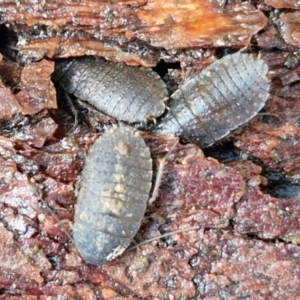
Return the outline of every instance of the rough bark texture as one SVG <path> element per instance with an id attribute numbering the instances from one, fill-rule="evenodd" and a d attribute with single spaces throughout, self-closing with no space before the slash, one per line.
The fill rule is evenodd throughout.
<path id="1" fill-rule="evenodd" d="M 300 8 L 300 6 L 299 1 L 295 0 L 266 0 L 265 3 L 279 9 L 285 8 L 298 9 Z"/>
<path id="2" fill-rule="evenodd" d="M 17 32 L 19 55 L 25 59 L 30 58 L 40 59 L 44 57 L 63 57 L 87 55 L 95 55 L 102 56 L 115 60 L 121 60 L 130 64 L 155 65 L 162 56 L 168 57 L 173 56 L 176 51 L 183 49 L 218 46 L 227 46 L 242 47 L 248 45 L 252 36 L 266 25 L 267 20 L 261 12 L 248 3 L 241 3 L 219 6 L 217 1 L 196 1 L 192 0 L 182 1 L 169 0 L 162 2 L 158 0 L 147 1 L 143 0 L 107 1 L 91 0 L 78 2 L 68 1 L 53 1 L 39 2 L 27 0 L 18 5 L 14 2 L 2 0 L 0 8 L 0 23 L 10 24 L 12 30 Z"/>
<path id="3" fill-rule="evenodd" d="M 281 16 L 281 21 L 283 22 L 282 33 L 283 31 L 283 36 L 286 42 L 292 45 L 299 47 L 300 45 L 300 14 L 299 12 L 296 12 L 292 13 L 283 13 Z M 298 8 L 300 8 L 298 4 Z"/>
<path id="4" fill-rule="evenodd" d="M 300 12 L 281 12 L 281 8 L 299 9 L 297 1 L 255 1 L 251 4 L 232 0 L 220 7 L 221 1 L 83 1 L 79 2 L 61 1 L 0 1 L 0 24 L 1 52 L 5 58 L 0 63 L 0 299 L 261 299 L 298 299 L 300 292 L 300 208 L 299 201 L 300 143 L 299 116 L 300 78 L 298 21 Z M 232 136 L 236 149 L 222 144 L 205 151 L 206 157 L 198 147 L 192 144 L 182 145 L 172 136 L 152 136 L 146 130 L 142 134 L 151 151 L 156 175 L 160 159 L 167 157 L 158 198 L 147 210 L 140 229 L 135 239 L 136 243 L 180 229 L 187 230 L 160 239 L 126 252 L 115 260 L 100 266 L 89 265 L 80 257 L 72 238 L 72 227 L 76 198 L 74 188 L 84 164 L 86 152 L 113 120 L 75 102 L 75 108 L 79 111 L 75 123 L 64 102 L 57 108 L 55 88 L 50 80 L 55 58 L 86 55 L 98 55 L 136 65 L 153 66 L 161 60 L 180 63 L 181 70 L 173 69 L 174 64 L 167 64 L 164 79 L 172 90 L 182 83 L 188 74 L 207 65 L 232 49 L 245 47 L 251 52 L 258 50 L 271 71 L 269 75 L 272 80 L 271 95 L 263 112 Z M 273 193 L 278 188 L 295 197 L 286 199 L 263 192 L 270 182 L 275 182 Z M 9 60 L 15 53 L 24 64 Z"/>

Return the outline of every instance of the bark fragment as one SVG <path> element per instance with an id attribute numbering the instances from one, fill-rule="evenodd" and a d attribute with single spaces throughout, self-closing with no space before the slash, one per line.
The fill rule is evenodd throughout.
<path id="1" fill-rule="evenodd" d="M 288 8 L 295 9 L 299 9 L 300 7 L 299 1 L 295 0 L 265 0 L 265 3 L 279 9 Z"/>
<path id="2" fill-rule="evenodd" d="M 0 104 L 1 118 L 6 117 L 11 117 L 17 113 L 20 113 L 24 115 L 29 114 L 34 114 L 46 108 L 57 108 L 56 97 L 56 92 L 53 84 L 50 80 L 50 77 L 54 69 L 54 62 L 44 60 L 34 63 L 30 63 L 24 66 L 18 63 L 7 61 L 0 61 Z"/>
<path id="3" fill-rule="evenodd" d="M 20 5 L 10 2 L 3 3 L 0 8 L 1 16 L 0 22 L 14 24 L 10 29 L 17 33 L 19 55 L 24 58 L 39 59 L 45 57 L 63 57 L 89 55 L 103 56 L 116 61 L 121 60 L 134 65 L 142 64 L 146 66 L 155 65 L 161 57 L 170 55 L 163 49 L 173 52 L 186 48 L 221 46 L 243 47 L 248 45 L 251 37 L 264 27 L 267 21 L 261 12 L 248 3 L 220 6 L 216 1 L 212 2 L 207 0 L 201 2 L 193 0 L 179 2 L 172 0 L 162 2 L 157 0 L 145 1 L 138 0 L 132 1 L 108 1 L 102 2 L 90 0 L 83 3 L 67 1 L 40 3 L 33 1 L 29 1 Z"/>
<path id="4" fill-rule="evenodd" d="M 235 229 L 242 234 L 254 234 L 263 239 L 272 239 L 279 238 L 295 244 L 300 244 L 300 230 L 299 232 L 300 225 L 299 221 L 300 211 L 300 207 L 299 200 L 295 199 L 280 199 L 272 198 L 271 196 L 262 194 L 259 190 L 259 186 L 260 182 L 259 178 L 252 178 L 248 183 L 248 187 L 247 192 L 240 203 L 237 206 L 237 214 L 235 218 Z"/>
<path id="5" fill-rule="evenodd" d="M 283 30 L 283 36 L 286 42 L 292 45 L 299 47 L 300 45 L 300 15 L 297 11 L 292 13 L 282 13 L 280 17 L 283 23 L 282 32 Z"/>
<path id="6" fill-rule="evenodd" d="M 20 92 L 16 94 L 16 98 L 22 107 L 22 112 L 25 114 L 33 114 L 45 108 L 57 108 L 56 101 L 56 94 L 53 83 L 50 81 L 50 77 L 53 71 L 54 67 L 54 63 L 44 60 L 40 61 L 42 62 L 33 63 L 25 65 L 22 71 L 21 79 L 20 84 Z"/>
<path id="7" fill-rule="evenodd" d="M 0 109 L 1 107 L 0 114 L 0 119 L 2 119 L 6 117 L 11 117 L 22 110 L 18 102 L 12 92 L 4 85 L 2 81 L 0 81 Z"/>

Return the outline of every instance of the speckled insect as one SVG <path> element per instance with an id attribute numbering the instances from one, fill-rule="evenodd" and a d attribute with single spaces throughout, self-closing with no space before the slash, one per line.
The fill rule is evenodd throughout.
<path id="1" fill-rule="evenodd" d="M 159 117 L 165 110 L 165 106 L 164 102 L 168 96 L 166 85 L 152 69 L 148 68 L 127 66 L 123 63 L 116 63 L 93 57 L 84 57 L 71 60 L 62 60 L 57 62 L 55 71 L 52 77 L 66 92 L 73 94 L 79 99 L 87 102 L 108 115 L 122 121 L 130 123 L 145 122 L 150 119 Z"/>
<path id="2" fill-rule="evenodd" d="M 152 175 L 152 161 L 149 149 L 137 130 L 126 126 L 119 126 L 104 133 L 94 144 L 90 149 L 83 169 L 81 178 L 77 186 L 78 201 L 75 207 L 74 234 L 74 240 L 77 248 L 85 260 L 92 264 L 100 264 L 113 259 L 121 254 L 128 246 L 139 229 L 141 220 L 144 215 L 151 185 Z"/>
<path id="3" fill-rule="evenodd" d="M 238 52 L 222 58 L 191 78 L 179 89 L 173 93 L 169 106 L 170 111 L 159 120 L 158 124 L 153 126 L 153 133 L 158 134 L 175 134 L 184 138 L 198 145 L 203 148 L 211 145 L 251 119 L 262 109 L 269 96 L 270 81 L 267 79 L 268 68 L 267 64 L 261 59 L 256 59 L 248 54 Z"/>

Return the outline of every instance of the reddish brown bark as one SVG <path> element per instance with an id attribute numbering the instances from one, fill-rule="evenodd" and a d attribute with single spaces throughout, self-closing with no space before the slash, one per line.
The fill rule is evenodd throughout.
<path id="1" fill-rule="evenodd" d="M 285 8 L 298 9 L 300 8 L 300 5 L 298 1 L 296 0 L 266 0 L 265 3 L 279 9 Z"/>
<path id="2" fill-rule="evenodd" d="M 299 12 L 295 12 L 293 13 L 285 13 L 281 14 L 281 19 L 284 24 L 283 28 L 283 36 L 286 42 L 299 48 L 300 44 L 300 31 L 299 27 L 300 23 L 300 16 Z M 300 9 L 300 4 L 299 7 Z"/>
<path id="3" fill-rule="evenodd" d="M 298 13 L 274 13 L 272 8 L 261 4 L 258 9 L 251 4 L 232 1 L 223 7 L 218 6 L 216 1 L 171 1 L 103 1 L 63 2 L 47 1 L 43 4 L 28 0 L 17 5 L 12 1 L 0 1 L 0 22 L 11 26 L 0 28 L 5 34 L 15 33 L 18 41 L 19 57 L 25 59 L 26 65 L 4 60 L 1 64 L 0 113 L 0 299 L 23 299 L 219 299 L 223 298 L 278 299 L 295 299 L 299 297 L 300 269 L 299 225 L 300 209 L 297 199 L 283 199 L 263 193 L 261 188 L 269 183 L 263 169 L 283 174 L 289 183 L 299 180 L 299 116 L 300 74 L 297 31 Z M 80 110 L 79 123 L 73 127 L 72 116 L 56 108 L 55 88 L 49 78 L 55 62 L 44 60 L 31 63 L 30 58 L 37 59 L 94 54 L 137 65 L 154 65 L 161 59 L 171 62 L 181 61 L 182 70 L 169 69 L 166 77 L 170 86 L 180 84 L 190 70 L 201 69 L 216 59 L 215 54 L 225 54 L 219 46 L 254 49 L 259 51 L 271 70 L 269 77 L 272 81 L 271 96 L 263 112 L 233 136 L 236 146 L 243 151 L 240 157 L 232 157 L 230 163 L 223 164 L 205 155 L 197 146 L 179 144 L 169 153 L 157 201 L 148 207 L 141 227 L 135 239 L 137 243 L 180 229 L 192 229 L 181 233 L 177 233 L 127 252 L 115 260 L 101 266 L 93 266 L 84 262 L 77 251 L 72 239 L 72 228 L 74 209 L 76 202 L 75 186 L 83 166 L 86 152 L 111 119 L 91 110 Z M 178 140 L 170 136 L 155 137 L 146 132 L 142 134 L 150 148 L 154 161 L 155 175 L 160 161 Z M 281 1 L 280 7 L 295 6 L 295 1 Z M 284 24 L 281 32 L 275 25 L 280 17 Z M 259 9 L 266 9 L 270 17 L 266 28 L 267 19 Z M 227 151 L 220 145 L 215 145 L 221 153 Z M 275 1 L 264 2 L 275 7 Z M 199 47 L 212 48 L 205 51 Z"/>
<path id="4" fill-rule="evenodd" d="M 32 57 L 40 59 L 44 57 L 63 57 L 87 55 L 96 55 L 105 57 L 116 61 L 121 60 L 130 64 L 155 65 L 159 60 L 161 56 L 169 57 L 172 52 L 188 48 L 231 46 L 238 47 L 247 46 L 252 36 L 266 25 L 267 20 L 260 11 L 247 3 L 237 4 L 220 7 L 216 1 L 180 1 L 168 0 L 163 2 L 156 0 L 146 1 L 142 0 L 130 1 L 104 1 L 91 0 L 82 2 L 64 1 L 49 1 L 42 3 L 27 1 L 19 5 L 9 1 L 3 3 L 0 8 L 2 22 L 14 24 L 13 29 L 17 31 L 18 39 L 17 47 L 23 57 Z"/>

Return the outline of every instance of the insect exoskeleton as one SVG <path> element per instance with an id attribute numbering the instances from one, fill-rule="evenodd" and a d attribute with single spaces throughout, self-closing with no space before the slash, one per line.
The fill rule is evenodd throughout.
<path id="1" fill-rule="evenodd" d="M 104 59 L 92 57 L 83 57 L 70 60 L 61 60 L 57 61 L 55 71 L 52 77 L 54 81 L 58 82 L 62 89 L 75 96 L 79 99 L 87 102 L 97 109 L 118 120 L 130 123 L 146 122 L 150 119 L 156 118 L 162 115 L 165 110 L 165 105 L 164 101 L 168 98 L 168 92 L 165 84 L 157 74 L 151 68 L 137 67 L 129 66 L 123 63 L 117 63 L 108 61 Z"/>
<path id="2" fill-rule="evenodd" d="M 179 89 L 172 94 L 169 106 L 170 110 L 163 116 L 158 121 L 157 125 L 153 125 L 152 132 L 156 134 L 175 134 L 188 140 L 198 145 L 203 148 L 211 145 L 251 119 L 262 109 L 269 96 L 270 81 L 267 77 L 268 71 L 268 65 L 261 59 L 245 53 L 238 52 L 232 55 L 228 55 L 212 64 L 201 72 L 192 77 Z"/>
<path id="3" fill-rule="evenodd" d="M 89 150 L 77 189 L 78 200 L 75 208 L 74 227 L 74 243 L 85 261 L 92 264 L 100 264 L 111 260 L 122 254 L 131 242 L 139 229 L 141 220 L 145 212 L 152 179 L 152 161 L 149 149 L 137 130 L 124 125 L 117 127 L 113 127 L 98 139 Z"/>

